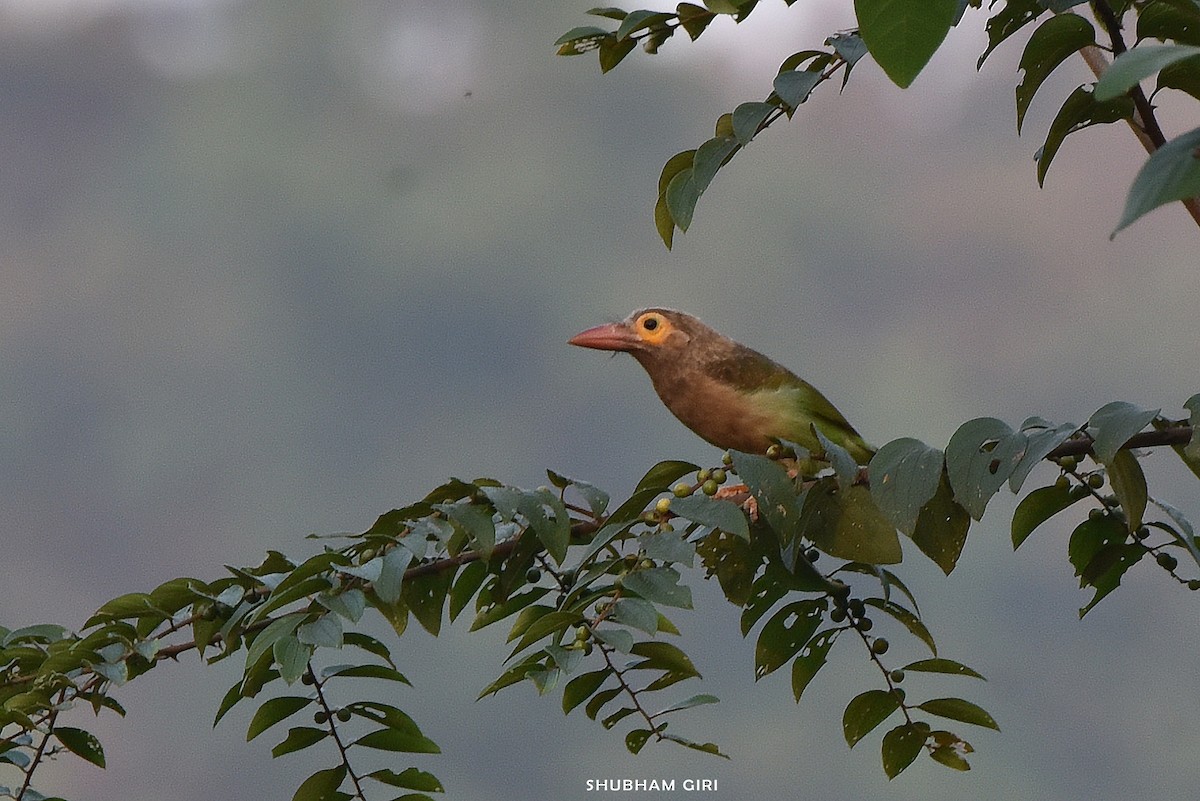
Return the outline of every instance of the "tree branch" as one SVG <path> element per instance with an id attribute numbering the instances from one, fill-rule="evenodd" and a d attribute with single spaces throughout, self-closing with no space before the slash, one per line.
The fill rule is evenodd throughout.
<path id="1" fill-rule="evenodd" d="M 1139 85 L 1135 85 L 1130 94 L 1135 106 L 1135 116 L 1126 121 L 1149 155 L 1155 153 L 1167 140 L 1156 118 L 1153 106 Z M 1120 20 L 1105 0 L 1094 0 L 1091 5 L 1096 16 L 1109 38 L 1114 57 L 1128 51 L 1121 33 Z M 1108 68 L 1109 63 L 1102 50 L 1094 45 L 1088 45 L 1079 52 L 1098 80 Z M 1200 198 L 1192 197 L 1180 201 L 1196 223 L 1200 227 Z"/>

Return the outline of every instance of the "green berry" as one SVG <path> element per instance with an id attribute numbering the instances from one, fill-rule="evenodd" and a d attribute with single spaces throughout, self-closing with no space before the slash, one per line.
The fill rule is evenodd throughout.
<path id="1" fill-rule="evenodd" d="M 655 506 L 655 511 L 661 515 L 666 514 L 670 511 L 671 499 L 666 497 L 663 497 L 658 500 Z"/>
<path id="2" fill-rule="evenodd" d="M 731 453 L 729 451 L 725 451 L 722 456 L 722 463 L 727 467 L 732 465 L 733 461 Z"/>
<path id="3" fill-rule="evenodd" d="M 814 563 L 818 560 L 820 556 L 820 552 L 815 548 L 810 548 L 805 551 L 805 557 L 810 563 Z"/>
<path id="4" fill-rule="evenodd" d="M 865 614 L 865 603 L 860 599 L 855 598 L 850 600 L 848 603 L 848 608 L 851 615 L 856 618 L 862 618 Z"/>
<path id="5" fill-rule="evenodd" d="M 591 632 L 588 626 L 582 624 L 575 627 L 575 640 L 580 641 L 587 641 L 591 636 Z"/>
<path id="6" fill-rule="evenodd" d="M 893 693 L 898 699 L 902 704 L 905 700 L 906 696 L 905 689 L 897 687 L 893 689 Z"/>
<path id="7" fill-rule="evenodd" d="M 1056 489 L 1065 490 L 1069 488 L 1071 481 L 1065 474 L 1060 474 L 1056 480 L 1054 485 Z"/>
<path id="8" fill-rule="evenodd" d="M 1141 542 L 1148 538 L 1150 534 L 1149 526 L 1143 525 L 1137 528 L 1134 532 L 1134 537 Z"/>
<path id="9" fill-rule="evenodd" d="M 655 563 L 649 558 L 645 558 L 640 561 L 639 565 L 643 569 L 650 569 L 655 567 Z"/>
<path id="10" fill-rule="evenodd" d="M 594 647 L 592 642 L 589 641 L 584 644 L 583 653 L 585 656 L 589 656 L 593 651 Z"/>
<path id="11" fill-rule="evenodd" d="M 329 715 L 323 709 L 314 713 L 313 718 L 314 722 L 318 725 L 323 725 L 327 723 L 329 719 Z"/>
<path id="12" fill-rule="evenodd" d="M 905 677 L 904 671 L 900 669 L 896 669 L 891 671 L 889 675 L 890 679 L 893 683 L 899 683 L 903 681 Z"/>
<path id="13" fill-rule="evenodd" d="M 850 587 L 843 582 L 835 580 L 830 590 L 830 594 L 836 598 L 843 599 L 847 598 L 850 592 Z"/>
<path id="14" fill-rule="evenodd" d="M 307 686 L 311 686 L 315 684 L 315 680 L 314 676 L 310 673 L 307 672 L 302 675 L 301 680 L 303 684 Z"/>
<path id="15" fill-rule="evenodd" d="M 1200 579 L 1192 579 L 1187 582 L 1188 589 L 1193 591 L 1200 590 Z"/>
<path id="16" fill-rule="evenodd" d="M 876 638 L 871 644 L 871 652 L 877 655 L 882 655 L 886 653 L 890 646 L 890 643 L 885 638 Z"/>
<path id="17" fill-rule="evenodd" d="M 1059 458 L 1058 462 L 1061 467 L 1066 470 L 1072 470 L 1079 465 L 1079 458 L 1073 455 L 1070 455 Z"/>
<path id="18" fill-rule="evenodd" d="M 694 487 L 686 482 L 679 482 L 671 489 L 675 497 L 681 498 L 690 496 L 694 491 Z"/>
<path id="19" fill-rule="evenodd" d="M 659 530 L 665 533 L 669 533 L 674 531 L 674 528 L 672 524 L 666 521 L 664 521 L 659 524 Z"/>
<path id="20" fill-rule="evenodd" d="M 783 453 L 783 448 L 778 444 L 773 444 L 768 447 L 766 454 L 767 458 L 772 459 L 779 459 Z"/>
<path id="21" fill-rule="evenodd" d="M 870 631 L 873 627 L 873 621 L 869 618 L 863 617 L 858 620 L 856 626 L 860 631 L 865 632 Z"/>
<path id="22" fill-rule="evenodd" d="M 840 607 L 834 607 L 830 612 L 829 616 L 831 621 L 835 623 L 840 623 L 846 620 L 847 615 L 845 610 Z"/>
<path id="23" fill-rule="evenodd" d="M 1161 567 L 1168 571 L 1173 570 L 1178 566 L 1178 560 L 1172 555 L 1165 552 L 1161 552 L 1156 555 L 1156 560 L 1160 567 Z"/>
<path id="24" fill-rule="evenodd" d="M 1098 520 L 1104 517 L 1106 513 L 1106 510 L 1101 508 L 1093 508 L 1089 510 L 1088 516 L 1090 520 Z"/>
<path id="25" fill-rule="evenodd" d="M 337 720 L 344 723 L 350 721 L 352 714 L 350 710 L 346 709 L 339 709 L 336 714 Z"/>
<path id="26" fill-rule="evenodd" d="M 708 496 L 712 496 L 716 494 L 719 488 L 719 483 L 711 478 L 704 481 L 701 487 L 703 493 Z"/>
<path id="27" fill-rule="evenodd" d="M 1098 489 L 1102 487 L 1105 481 L 1104 476 L 1098 473 L 1088 474 L 1087 481 L 1088 486 L 1094 489 Z"/>
<path id="28" fill-rule="evenodd" d="M 711 478 L 719 484 L 723 484 L 727 478 L 727 472 L 723 469 L 718 468 L 718 469 L 712 471 Z"/>
<path id="29" fill-rule="evenodd" d="M 525 574 L 526 581 L 529 583 L 535 583 L 539 581 L 541 577 L 541 572 L 539 568 L 535 567 L 530 567 Z"/>
<path id="30" fill-rule="evenodd" d="M 711 478 L 712 471 L 706 468 L 703 468 L 697 471 L 696 478 L 697 482 L 702 484 Z"/>

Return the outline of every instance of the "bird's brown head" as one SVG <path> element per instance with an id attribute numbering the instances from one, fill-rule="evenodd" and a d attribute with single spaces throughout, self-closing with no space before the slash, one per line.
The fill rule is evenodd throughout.
<path id="1" fill-rule="evenodd" d="M 706 327 L 696 319 L 684 313 L 664 308 L 649 308 L 636 311 L 622 321 L 590 328 L 569 339 L 569 344 L 594 349 L 628 353 L 644 364 L 653 363 L 666 359 L 677 360 L 697 338 L 702 338 Z"/>

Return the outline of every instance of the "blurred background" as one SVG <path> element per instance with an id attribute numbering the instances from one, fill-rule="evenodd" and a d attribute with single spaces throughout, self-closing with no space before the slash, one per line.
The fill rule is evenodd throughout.
<path id="1" fill-rule="evenodd" d="M 604 77 L 592 57 L 556 58 L 554 38 L 586 19 L 587 3 L 382 0 L 0 0 L 0 624 L 81 623 L 106 599 L 184 575 L 215 579 L 227 564 L 256 564 L 268 548 L 303 557 L 317 550 L 306 534 L 359 530 L 453 475 L 539 486 L 548 467 L 623 494 L 662 457 L 714 464 L 720 455 L 669 417 L 634 362 L 566 347 L 572 333 L 652 303 L 680 307 L 793 368 L 824 390 L 873 443 L 911 435 L 942 447 L 958 424 L 981 415 L 1078 421 L 1117 398 L 1178 414 L 1196 386 L 1197 230 L 1180 207 L 1164 207 L 1108 241 L 1144 152 L 1127 130 L 1113 126 L 1070 137 L 1039 191 L 1032 158 L 1062 98 L 1089 75 L 1081 60 L 1067 61 L 1040 92 L 1018 139 L 1012 99 L 1021 42 L 1009 42 L 976 73 L 986 15 L 972 10 L 910 91 L 898 91 L 865 59 L 841 96 L 827 84 L 790 124 L 778 123 L 720 173 L 673 252 L 662 249 L 651 220 L 658 169 L 672 153 L 703 143 L 720 113 L 764 96 L 783 58 L 853 24 L 848 2 L 764 3 L 742 27 L 722 19 L 694 46 L 677 37 L 654 59 L 638 53 Z M 944 654 L 983 671 L 989 683 L 911 682 L 909 694 L 967 695 L 995 715 L 1003 733 L 955 727 L 978 748 L 965 775 L 923 759 L 890 784 L 879 767 L 878 733 L 850 752 L 839 734 L 844 703 L 879 677 L 847 649 L 793 705 L 786 670 L 753 684 L 753 644 L 737 637 L 737 613 L 708 585 L 697 588 L 697 611 L 676 618 L 705 681 L 679 691 L 717 693 L 723 704 L 683 713 L 679 734 L 722 744 L 732 762 L 662 745 L 630 757 L 622 738 L 523 685 L 477 703 L 470 699 L 502 670 L 502 631 L 467 636 L 463 619 L 436 640 L 413 628 L 393 649 L 414 687 L 395 696 L 445 752 L 411 761 L 436 772 L 455 801 L 584 798 L 586 778 L 717 778 L 717 798 L 962 799 L 1189 797 L 1197 783 L 1196 599 L 1145 564 L 1087 617 L 1065 552 L 1071 521 L 1050 523 L 1014 555 L 1007 539 L 1011 497 L 998 496 L 949 579 L 914 551 L 902 569 Z M 219 695 L 237 678 L 240 659 L 208 668 L 191 654 L 118 691 L 129 718 L 78 716 L 105 743 L 107 771 L 66 758 L 46 768 L 40 788 L 69 798 L 288 799 L 305 775 L 334 763 L 332 749 L 270 760 L 275 732 L 244 744 L 249 703 L 211 730 Z M 1171 456 L 1148 459 L 1153 491 L 1200 518 L 1200 494 Z M 1200 125 L 1194 105 L 1163 102 L 1163 124 L 1172 135 Z M 896 663 L 921 656 L 910 638 L 892 637 Z"/>

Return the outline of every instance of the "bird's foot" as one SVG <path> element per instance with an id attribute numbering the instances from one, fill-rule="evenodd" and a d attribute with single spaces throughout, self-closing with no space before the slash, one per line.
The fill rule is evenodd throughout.
<path id="1" fill-rule="evenodd" d="M 759 514 L 757 500 L 750 494 L 748 486 L 744 484 L 738 484 L 720 488 L 712 497 L 718 499 L 731 500 L 740 505 L 747 513 L 752 523 L 757 522 Z"/>

